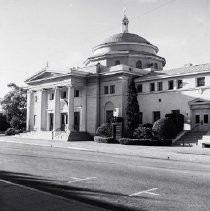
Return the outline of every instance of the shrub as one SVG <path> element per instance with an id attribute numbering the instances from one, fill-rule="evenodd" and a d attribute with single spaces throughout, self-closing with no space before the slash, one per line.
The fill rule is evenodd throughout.
<path id="1" fill-rule="evenodd" d="M 1 112 L 0 114 L 0 131 L 4 131 L 7 130 L 10 126 L 8 122 L 7 123 L 6 115 L 3 115 Z"/>
<path id="2" fill-rule="evenodd" d="M 133 134 L 133 137 L 139 139 L 149 139 L 153 138 L 152 129 L 153 128 L 146 127 L 142 126 L 144 127 L 139 127 L 136 129 L 135 130 Z"/>
<path id="3" fill-rule="evenodd" d="M 96 136 L 107 137 L 112 137 L 112 128 L 111 124 L 105 123 L 103 124 L 99 127 L 98 128 L 96 131 Z"/>
<path id="4" fill-rule="evenodd" d="M 176 126 L 173 121 L 169 118 L 164 118 L 157 120 L 154 124 L 152 129 L 153 131 L 153 135 L 160 140 L 171 139 L 175 138 L 177 134 L 177 131 Z"/>
<path id="5" fill-rule="evenodd" d="M 120 138 L 122 139 L 119 139 L 119 143 L 125 145 L 138 145 L 140 141 L 139 140 L 139 139 L 124 138 Z"/>
<path id="6" fill-rule="evenodd" d="M 15 129 L 13 128 L 9 128 L 5 131 L 5 135 L 14 135 L 18 133 L 19 132 Z"/>
<path id="7" fill-rule="evenodd" d="M 184 125 L 184 115 L 180 114 L 172 113 L 168 114 L 166 114 L 165 117 L 170 118 L 175 124 L 177 128 L 177 132 L 179 133 L 179 132 L 183 131 Z"/>
<path id="8" fill-rule="evenodd" d="M 143 124 L 143 127 L 148 128 L 152 128 L 153 126 L 153 124 L 149 123 L 145 123 L 147 124 Z"/>
<path id="9" fill-rule="evenodd" d="M 125 145 L 139 145 L 154 146 L 166 146 L 171 144 L 172 143 L 171 140 L 162 141 L 158 141 L 153 139 L 137 139 L 125 138 L 121 138 L 119 141 L 120 144 Z"/>
<path id="10" fill-rule="evenodd" d="M 112 137 L 108 137 L 94 136 L 94 141 L 98 143 L 116 143 Z"/>

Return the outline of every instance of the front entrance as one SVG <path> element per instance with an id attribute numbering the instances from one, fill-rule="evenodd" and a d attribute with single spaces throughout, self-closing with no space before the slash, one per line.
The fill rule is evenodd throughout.
<path id="1" fill-rule="evenodd" d="M 80 129 L 80 112 L 74 112 L 74 129 L 75 131 L 79 131 Z"/>
<path id="2" fill-rule="evenodd" d="M 49 116 L 49 130 L 52 131 L 53 129 L 53 115 L 54 117 L 53 113 L 50 113 Z"/>
<path id="3" fill-rule="evenodd" d="M 194 130 L 199 131 L 208 131 L 210 129 L 209 124 L 209 109 L 201 109 L 197 110 L 194 110 L 193 120 L 194 124 Z"/>
<path id="4" fill-rule="evenodd" d="M 67 116 L 68 118 L 67 113 L 61 113 L 61 130 L 64 131 L 65 131 L 66 127 L 66 125 L 68 124 L 68 120 Z"/>
<path id="5" fill-rule="evenodd" d="M 111 123 L 113 119 L 113 110 L 106 110 L 106 121 L 107 123 Z"/>

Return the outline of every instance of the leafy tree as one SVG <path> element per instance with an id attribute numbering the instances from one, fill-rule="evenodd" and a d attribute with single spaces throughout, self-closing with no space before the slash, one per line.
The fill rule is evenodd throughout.
<path id="1" fill-rule="evenodd" d="M 26 90 L 25 90 L 22 88 L 13 83 L 9 83 L 11 84 L 8 84 L 8 87 L 12 89 L 11 91 L 6 94 L 1 102 L 2 108 L 7 118 L 7 122 L 9 122 L 11 126 L 17 129 L 21 129 L 25 128 L 26 122 Z"/>
<path id="2" fill-rule="evenodd" d="M 133 133 L 135 129 L 139 126 L 139 106 L 137 98 L 137 92 L 134 80 L 134 78 L 132 78 L 129 80 L 128 89 L 128 97 L 127 101 L 126 116 L 126 125 L 127 133 L 128 137 L 133 137 Z"/>

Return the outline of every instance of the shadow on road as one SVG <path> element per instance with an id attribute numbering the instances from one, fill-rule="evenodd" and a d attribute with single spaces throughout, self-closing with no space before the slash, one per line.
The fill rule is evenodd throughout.
<path id="1" fill-rule="evenodd" d="M 125 201 L 128 196 L 123 194 L 105 191 L 78 187 L 75 187 L 70 185 L 60 184 L 61 182 L 54 180 L 47 179 L 43 177 L 40 177 L 28 174 L 22 173 L 4 171 L 0 171 L 0 179 L 8 181 L 36 189 L 64 197 L 92 205 L 97 207 L 101 207 L 109 210 L 118 211 L 145 211 L 147 210 L 143 209 L 127 207 L 123 205 L 118 205 L 114 204 L 111 202 L 107 202 L 103 201 L 103 197 L 108 195 L 111 197 L 125 197 Z M 94 198 L 90 196 L 95 196 L 99 198 Z"/>

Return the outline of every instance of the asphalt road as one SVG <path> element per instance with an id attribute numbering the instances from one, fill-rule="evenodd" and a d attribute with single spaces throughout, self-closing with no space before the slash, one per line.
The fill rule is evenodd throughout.
<path id="1" fill-rule="evenodd" d="M 80 201 L 111 210 L 130 210 L 155 211 L 159 210 L 192 211 L 199 211 L 210 210 L 210 165 L 186 162 L 182 162 L 167 160 L 142 158 L 134 156 L 124 156 L 93 152 L 75 150 L 58 148 L 43 147 L 1 142 L 0 151 L 0 179 L 11 181 L 15 183 L 21 184 Z"/>

